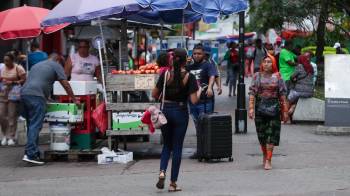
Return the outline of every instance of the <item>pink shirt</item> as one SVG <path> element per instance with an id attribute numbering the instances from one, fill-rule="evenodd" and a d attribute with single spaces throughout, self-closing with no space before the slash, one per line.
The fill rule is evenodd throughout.
<path id="1" fill-rule="evenodd" d="M 85 58 L 81 57 L 78 53 L 76 53 L 70 56 L 72 63 L 71 81 L 94 81 L 94 75 L 96 67 L 99 65 L 99 61 L 97 57 L 92 55 L 89 55 L 89 56 Z"/>

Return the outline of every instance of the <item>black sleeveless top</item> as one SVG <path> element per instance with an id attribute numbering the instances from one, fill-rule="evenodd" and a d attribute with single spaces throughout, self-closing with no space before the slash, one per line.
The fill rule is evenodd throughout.
<path id="1" fill-rule="evenodd" d="M 197 82 L 194 75 L 190 73 L 189 72 L 188 80 L 186 84 L 181 86 L 180 88 L 176 88 L 176 85 L 174 80 L 169 79 L 169 81 L 167 81 L 165 93 L 165 100 L 177 102 L 187 102 L 189 95 L 197 91 L 198 87 Z M 163 73 L 159 78 L 157 83 L 156 86 L 159 90 L 161 94 L 163 92 L 163 88 L 164 82 L 165 73 Z M 183 72 L 181 75 L 182 82 L 188 72 Z M 173 75 L 173 72 L 169 72 L 167 73 Z M 183 84 L 183 82 L 180 83 Z"/>

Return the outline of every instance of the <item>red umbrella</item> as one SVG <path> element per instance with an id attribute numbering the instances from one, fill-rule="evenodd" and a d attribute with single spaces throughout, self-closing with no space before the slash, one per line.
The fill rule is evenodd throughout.
<path id="1" fill-rule="evenodd" d="M 47 27 L 41 27 L 40 24 L 42 21 L 48 14 L 50 10 L 42 8 L 37 7 L 33 7 L 24 5 L 25 6 L 15 8 L 0 12 L 0 38 L 6 40 L 10 39 L 25 38 L 32 38 L 36 37 L 40 35 L 42 31 L 47 34 L 52 33 L 61 29 L 69 25 L 70 24 L 65 24 Z"/>

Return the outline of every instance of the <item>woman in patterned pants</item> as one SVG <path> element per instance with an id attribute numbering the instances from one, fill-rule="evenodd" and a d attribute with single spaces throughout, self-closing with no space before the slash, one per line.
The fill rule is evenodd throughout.
<path id="1" fill-rule="evenodd" d="M 249 92 L 249 118 L 253 119 L 255 118 L 256 129 L 259 142 L 260 143 L 263 155 L 263 163 L 264 169 L 268 170 L 272 169 L 271 160 L 274 146 L 279 146 L 281 126 L 281 108 L 282 110 L 282 117 L 285 122 L 288 120 L 288 108 L 286 96 L 286 87 L 277 69 L 275 57 L 269 55 L 262 59 L 262 62 L 260 66 L 260 71 L 255 74 L 252 81 Z"/>

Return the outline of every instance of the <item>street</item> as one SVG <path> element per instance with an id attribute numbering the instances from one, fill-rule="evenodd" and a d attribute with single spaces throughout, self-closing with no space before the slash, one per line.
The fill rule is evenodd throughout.
<path id="1" fill-rule="evenodd" d="M 248 135 L 233 135 L 233 147 L 234 163 L 224 160 L 220 162 L 200 163 L 196 160 L 189 159 L 189 155 L 194 151 L 196 141 L 194 128 L 191 121 L 186 137 L 184 149 L 184 158 L 182 162 L 178 184 L 184 190 L 174 195 L 206 195 L 273 196 L 277 195 L 290 196 L 342 196 L 350 195 L 350 165 L 349 136 L 321 136 L 313 133 L 316 129 L 316 125 L 286 125 L 282 127 L 281 144 L 275 151 L 272 162 L 274 170 L 268 171 L 262 170 L 262 158 L 256 135 L 253 121 L 248 120 Z M 151 139 L 151 143 L 131 144 L 129 150 L 136 152 L 143 152 L 143 156 L 137 156 L 135 161 L 126 165 L 121 164 L 99 165 L 95 162 L 50 162 L 41 167 L 29 167 L 21 161 L 23 154 L 23 147 L 0 147 L 0 196 L 31 195 L 35 196 L 42 195 L 84 195 L 88 196 L 99 195 L 163 195 L 168 194 L 167 187 L 162 191 L 156 189 L 155 184 L 157 179 L 159 164 L 159 155 L 161 148 L 159 144 L 159 134 L 154 134 Z M 224 94 L 216 98 L 216 111 L 234 113 L 235 99 L 227 97 L 227 90 L 224 86 Z"/>

